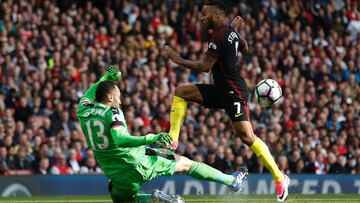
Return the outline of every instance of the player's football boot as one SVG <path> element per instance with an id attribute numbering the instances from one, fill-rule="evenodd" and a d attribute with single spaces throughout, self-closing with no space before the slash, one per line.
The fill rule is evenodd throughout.
<path id="1" fill-rule="evenodd" d="M 231 175 L 234 176 L 235 179 L 230 187 L 234 192 L 238 192 L 242 190 L 243 188 L 243 182 L 246 178 L 248 174 L 248 169 L 244 166 L 242 167 L 241 168 L 239 172 L 236 172 Z"/>
<path id="2" fill-rule="evenodd" d="M 173 151 L 174 151 L 178 148 L 179 142 L 177 141 L 172 141 L 170 145 L 171 148 L 169 148 Z"/>
<path id="3" fill-rule="evenodd" d="M 169 195 L 164 192 L 160 190 L 156 189 L 157 190 L 153 191 L 152 196 L 154 199 L 162 202 L 173 203 L 185 203 L 184 199 L 178 195 Z"/>
<path id="4" fill-rule="evenodd" d="M 276 193 L 277 197 L 277 201 L 279 202 L 283 202 L 287 199 L 288 195 L 288 189 L 290 182 L 290 180 L 288 176 L 284 174 L 284 179 L 281 181 L 277 181 L 275 184 Z"/>

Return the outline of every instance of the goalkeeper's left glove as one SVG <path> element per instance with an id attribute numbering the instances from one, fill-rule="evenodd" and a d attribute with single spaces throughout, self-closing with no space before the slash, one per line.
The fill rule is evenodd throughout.
<path id="1" fill-rule="evenodd" d="M 155 144 L 160 147 L 163 148 L 169 149 L 170 150 L 174 150 L 172 146 L 171 145 L 171 144 L 173 140 L 171 136 L 168 133 L 162 132 L 161 132 L 156 135 L 160 135 L 159 139 L 157 140 Z"/>

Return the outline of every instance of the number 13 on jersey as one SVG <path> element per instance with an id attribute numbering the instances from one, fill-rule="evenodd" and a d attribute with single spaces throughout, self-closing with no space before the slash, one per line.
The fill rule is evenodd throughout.
<path id="1" fill-rule="evenodd" d="M 97 120 L 90 120 L 86 122 L 86 125 L 88 136 L 91 146 L 92 149 L 106 149 L 109 145 L 109 141 L 107 136 L 105 135 L 104 134 L 104 125 L 101 121 Z M 102 142 L 99 140 L 102 139 Z M 95 143 L 94 141 L 95 139 Z"/>

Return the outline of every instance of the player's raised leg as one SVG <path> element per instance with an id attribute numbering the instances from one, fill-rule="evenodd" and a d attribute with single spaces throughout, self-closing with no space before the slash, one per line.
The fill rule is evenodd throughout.
<path id="1" fill-rule="evenodd" d="M 237 122 L 233 122 L 233 125 L 237 133 L 241 138 L 244 143 L 247 144 L 265 166 L 271 173 L 275 181 L 276 193 L 278 201 L 285 201 L 288 195 L 288 186 L 290 182 L 290 179 L 280 171 L 266 144 L 255 135 L 252 128 L 250 121 L 239 121 Z"/>
<path id="2" fill-rule="evenodd" d="M 170 129 L 169 134 L 172 138 L 173 139 L 172 148 L 176 149 L 178 146 L 178 141 L 180 130 L 182 125 L 183 119 L 186 113 L 187 107 L 187 101 L 192 101 L 200 103 L 202 100 L 201 95 L 198 89 L 195 85 L 184 85 L 184 86 L 177 87 L 175 91 L 175 95 L 173 97 L 170 116 Z"/>
<path id="3" fill-rule="evenodd" d="M 243 181 L 248 173 L 246 167 L 243 167 L 240 171 L 230 175 L 225 174 L 214 168 L 203 163 L 196 162 L 182 156 L 175 155 L 176 165 L 175 172 L 180 173 L 186 173 L 196 179 L 209 181 L 216 182 L 227 185 L 235 192 L 241 191 L 243 185 Z"/>

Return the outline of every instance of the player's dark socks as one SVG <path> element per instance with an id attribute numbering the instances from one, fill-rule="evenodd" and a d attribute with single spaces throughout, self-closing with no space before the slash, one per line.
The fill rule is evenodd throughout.
<path id="1" fill-rule="evenodd" d="M 180 141 L 173 141 L 170 145 L 172 149 L 172 150 L 176 150 L 178 148 L 179 142 Z"/>

